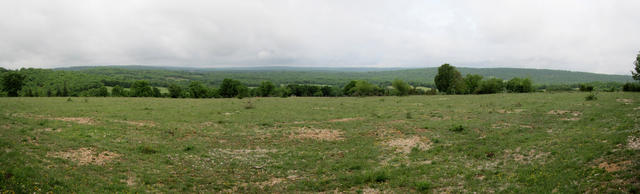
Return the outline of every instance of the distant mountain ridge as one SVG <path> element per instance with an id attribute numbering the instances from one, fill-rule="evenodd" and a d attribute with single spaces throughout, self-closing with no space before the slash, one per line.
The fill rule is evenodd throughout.
<path id="1" fill-rule="evenodd" d="M 433 80 L 437 72 L 437 67 L 421 68 L 345 68 L 323 67 L 294 67 L 282 66 L 248 67 L 203 68 L 181 67 L 128 66 L 86 66 L 79 67 L 56 68 L 57 71 L 73 71 L 96 75 L 100 75 L 121 80 L 140 79 L 146 79 L 156 82 L 169 82 L 179 80 L 184 81 L 188 80 L 195 81 L 200 81 L 210 85 L 217 85 L 225 78 L 238 79 L 250 85 L 256 85 L 263 81 L 268 80 L 280 84 L 296 83 L 301 84 L 341 85 L 351 80 L 366 80 L 376 83 L 387 83 L 395 79 L 401 79 L 414 84 L 433 84 Z M 572 84 L 594 82 L 629 82 L 633 81 L 630 75 L 615 75 L 559 70 L 512 68 L 475 68 L 459 67 L 457 68 L 463 75 L 470 74 L 477 74 L 487 77 L 494 77 L 504 79 L 510 79 L 514 77 L 521 77 L 533 79 L 534 84 Z"/>

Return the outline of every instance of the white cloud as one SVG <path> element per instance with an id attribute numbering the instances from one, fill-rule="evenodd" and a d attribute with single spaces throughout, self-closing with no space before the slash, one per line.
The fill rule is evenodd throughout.
<path id="1" fill-rule="evenodd" d="M 85 65 L 148 65 L 193 66 L 197 67 L 275 65 L 308 66 L 410 66 L 414 67 L 435 66 L 446 62 L 461 66 L 546 68 L 609 73 L 628 74 L 636 53 L 640 50 L 640 19 L 636 11 L 640 6 L 640 1 L 630 0 L 607 1 L 589 0 L 567 0 L 517 1 L 503 0 L 475 1 L 471 0 L 449 1 L 344 1 L 337 0 L 319 1 L 184 1 L 150 0 L 129 1 L 119 0 L 58 0 L 0 0 L 0 66 L 12 68 L 23 67 L 51 67 Z"/>

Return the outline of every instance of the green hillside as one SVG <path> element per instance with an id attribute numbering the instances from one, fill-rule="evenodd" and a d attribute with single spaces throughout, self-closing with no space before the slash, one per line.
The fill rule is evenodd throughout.
<path id="1" fill-rule="evenodd" d="M 289 84 L 293 83 L 305 84 L 342 85 L 351 80 L 366 80 L 378 84 L 384 84 L 396 79 L 402 79 L 414 85 L 431 85 L 437 72 L 437 68 L 402 69 L 376 69 L 368 68 L 364 69 L 352 68 L 317 68 L 283 67 L 239 68 L 200 69 L 194 68 L 126 66 L 110 66 L 106 67 L 79 67 L 58 69 L 64 71 L 75 71 L 98 76 L 103 76 L 107 79 L 122 81 L 138 79 L 146 79 L 159 86 L 163 86 L 170 82 L 178 82 L 190 80 L 196 80 L 211 85 L 219 85 L 224 78 L 230 78 L 239 80 L 249 85 L 258 85 L 261 81 L 269 80 L 277 84 Z M 554 70 L 509 68 L 458 68 L 462 74 L 478 74 L 488 77 L 495 77 L 505 79 L 516 77 L 526 77 L 532 79 L 534 83 L 550 85 L 557 84 L 572 84 L 592 82 L 627 82 L 632 81 L 631 76 L 625 75 L 612 75 Z"/>

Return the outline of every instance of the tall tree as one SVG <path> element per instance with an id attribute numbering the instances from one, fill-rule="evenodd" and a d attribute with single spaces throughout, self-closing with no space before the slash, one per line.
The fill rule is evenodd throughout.
<path id="1" fill-rule="evenodd" d="M 182 97 L 182 88 L 178 85 L 173 83 L 171 84 L 170 84 L 168 88 L 170 97 L 173 98 L 177 98 Z"/>
<path id="2" fill-rule="evenodd" d="M 3 91 L 6 91 L 9 97 L 17 97 L 20 90 L 22 90 L 26 76 L 14 71 L 5 74 L 2 79 Z"/>
<path id="3" fill-rule="evenodd" d="M 637 53 L 636 59 L 634 63 L 635 66 L 634 69 L 635 72 L 632 71 L 632 75 L 634 80 L 640 81 L 640 51 L 638 55 Z"/>
<path id="4" fill-rule="evenodd" d="M 138 80 L 133 83 L 131 87 L 133 97 L 149 97 L 153 96 L 153 92 L 151 87 L 148 81 L 140 80 Z"/>
<path id="5" fill-rule="evenodd" d="M 207 88 L 197 81 L 194 81 L 190 83 L 188 88 L 190 95 L 191 98 L 206 98 L 208 93 L 208 92 Z"/>
<path id="6" fill-rule="evenodd" d="M 448 64 L 443 64 L 438 68 L 438 72 L 434 80 L 436 86 L 439 91 L 447 93 L 447 94 L 464 93 L 466 89 L 460 73 L 455 67 Z"/>
<path id="7" fill-rule="evenodd" d="M 467 74 L 464 79 L 465 84 L 467 89 L 466 93 L 471 94 L 475 93 L 476 91 L 479 87 L 483 78 L 483 76 L 474 74 Z"/>
<path id="8" fill-rule="evenodd" d="M 275 87 L 275 86 L 272 82 L 268 81 L 263 81 L 260 86 L 259 88 L 260 94 L 260 96 L 265 97 L 271 96 L 274 91 Z"/>

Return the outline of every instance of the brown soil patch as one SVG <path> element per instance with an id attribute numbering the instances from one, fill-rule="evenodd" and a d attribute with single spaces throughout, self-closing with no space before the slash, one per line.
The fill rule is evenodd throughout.
<path id="1" fill-rule="evenodd" d="M 616 99 L 617 102 L 619 102 L 629 105 L 627 104 L 632 104 L 633 102 L 633 100 L 631 99 Z"/>
<path id="2" fill-rule="evenodd" d="M 632 110 L 640 110 L 640 107 L 637 107 Z"/>
<path id="3" fill-rule="evenodd" d="M 508 159 L 524 164 L 530 163 L 534 161 L 540 160 L 546 158 L 550 154 L 549 152 L 545 152 L 537 151 L 533 149 L 528 152 L 521 152 L 519 147 L 514 150 L 504 150 L 506 159 Z"/>
<path id="4" fill-rule="evenodd" d="M 363 118 L 357 117 L 355 118 L 350 118 L 334 119 L 328 120 L 328 122 L 346 122 L 358 120 L 363 120 Z"/>
<path id="5" fill-rule="evenodd" d="M 511 124 L 499 121 L 500 122 L 498 122 L 494 124 L 492 124 L 492 128 L 496 129 L 507 128 L 511 126 Z"/>
<path id="6" fill-rule="evenodd" d="M 396 148 L 396 152 L 403 153 L 407 154 L 410 153 L 413 148 L 416 148 L 420 150 L 427 150 L 431 148 L 431 144 L 430 140 L 422 137 L 416 136 L 412 136 L 414 137 L 406 138 L 401 138 L 393 139 L 385 143 L 389 146 L 392 147 Z"/>
<path id="7" fill-rule="evenodd" d="M 95 165 L 103 165 L 108 162 L 112 160 L 121 156 L 120 154 L 115 153 L 107 151 L 104 151 L 96 155 L 96 152 L 91 149 L 87 148 L 80 148 L 75 150 L 70 150 L 62 152 L 51 152 L 47 153 L 47 156 L 52 157 L 61 158 L 69 160 L 76 162 L 80 165 L 92 164 Z"/>
<path id="8" fill-rule="evenodd" d="M 43 128 L 45 129 L 41 129 L 38 131 L 49 132 L 61 132 L 62 130 L 58 128 Z"/>
<path id="9" fill-rule="evenodd" d="M 327 141 L 344 140 L 343 136 L 342 138 L 343 132 L 335 130 L 323 129 L 316 129 L 304 127 L 298 130 L 293 134 L 290 135 L 291 138 L 298 139 L 314 139 L 323 141 Z"/>
<path id="10" fill-rule="evenodd" d="M 623 161 L 616 163 L 611 163 L 603 162 L 598 165 L 598 167 L 607 171 L 608 172 L 615 172 L 627 169 L 627 166 L 631 164 L 631 161 L 629 160 L 625 161 Z"/>
<path id="11" fill-rule="evenodd" d="M 499 109 L 495 111 L 502 114 L 520 113 L 524 111 L 524 109 L 517 109 L 511 110 Z"/>
<path id="12" fill-rule="evenodd" d="M 125 180 L 121 180 L 121 182 L 125 183 L 129 186 L 135 186 L 136 184 L 136 177 L 133 175 L 128 175 L 128 178 Z"/>
<path id="13" fill-rule="evenodd" d="M 582 112 L 576 111 L 557 110 L 552 110 L 547 113 L 547 114 L 558 115 L 570 115 L 576 117 L 582 115 Z"/>
<path id="14" fill-rule="evenodd" d="M 84 117 L 51 117 L 40 115 L 23 114 L 19 113 L 14 115 L 15 116 L 26 118 L 44 119 L 51 120 L 58 120 L 68 122 L 74 122 L 80 124 L 84 124 L 93 125 L 96 123 L 92 118 Z"/>
<path id="15" fill-rule="evenodd" d="M 59 120 L 67 122 L 74 122 L 80 124 L 86 124 L 91 125 L 95 124 L 95 121 L 93 119 L 85 117 L 60 117 L 58 118 L 51 118 L 54 120 Z"/>
<path id="16" fill-rule="evenodd" d="M 521 128 L 533 129 L 533 126 L 529 125 L 520 125 Z"/>
<path id="17" fill-rule="evenodd" d="M 640 150 L 640 137 L 637 137 L 629 136 L 627 140 L 628 144 L 629 145 L 627 145 L 629 149 L 636 150 Z"/>
<path id="18" fill-rule="evenodd" d="M 135 121 L 117 120 L 113 120 L 116 122 L 123 123 L 131 125 L 136 125 L 134 126 L 142 127 L 147 126 L 152 127 L 156 126 L 155 122 L 151 121 Z"/>
<path id="19" fill-rule="evenodd" d="M 254 184 L 258 185 L 261 188 L 265 188 L 263 187 L 268 186 L 270 187 L 283 182 L 287 180 L 284 178 L 272 178 L 268 180 L 263 182 L 258 182 Z"/>

